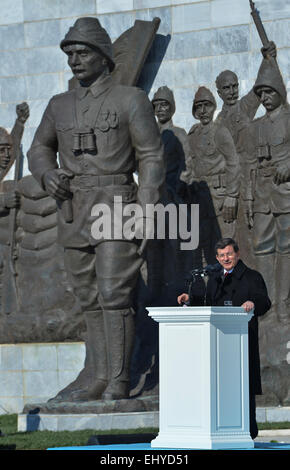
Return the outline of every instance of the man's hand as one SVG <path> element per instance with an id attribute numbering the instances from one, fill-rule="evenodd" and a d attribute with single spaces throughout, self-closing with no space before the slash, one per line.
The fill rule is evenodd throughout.
<path id="1" fill-rule="evenodd" d="M 254 224 L 253 219 L 253 201 L 251 200 L 246 200 L 244 201 L 245 209 L 245 214 L 247 222 L 249 229 L 252 229 Z"/>
<path id="2" fill-rule="evenodd" d="M 244 309 L 247 313 L 251 311 L 253 309 L 254 309 L 255 306 L 253 302 L 251 301 L 247 301 L 243 303 L 241 307 L 245 308 Z"/>
<path id="3" fill-rule="evenodd" d="M 290 180 L 290 171 L 289 167 L 285 164 L 282 164 L 277 167 L 276 172 L 273 179 L 274 183 L 278 185 L 282 183 L 284 183 Z"/>
<path id="4" fill-rule="evenodd" d="M 54 170 L 49 170 L 44 174 L 43 178 L 43 182 L 45 189 L 49 195 L 58 200 L 63 201 L 71 197 L 71 192 L 67 190 L 66 185 L 59 175 L 64 175 L 70 178 L 73 176 L 71 172 L 61 169 L 52 169 Z"/>
<path id="5" fill-rule="evenodd" d="M 20 196 L 18 192 L 12 191 L 13 192 L 4 193 L 4 204 L 7 209 L 9 209 L 16 208 L 20 206 Z"/>
<path id="6" fill-rule="evenodd" d="M 262 47 L 261 51 L 264 58 L 268 58 L 266 57 L 269 56 L 275 58 L 277 57 L 277 51 L 276 44 L 272 41 L 270 41 L 266 47 Z"/>
<path id="7" fill-rule="evenodd" d="M 178 295 L 177 301 L 179 305 L 180 303 L 180 305 L 189 301 L 189 295 L 185 293 L 181 294 L 179 297 Z"/>
<path id="8" fill-rule="evenodd" d="M 25 102 L 22 103 L 16 106 L 17 119 L 23 124 L 27 121 L 28 118 L 30 113 L 28 104 Z"/>
<path id="9" fill-rule="evenodd" d="M 234 197 L 227 196 L 224 201 L 223 206 L 222 212 L 224 220 L 226 223 L 230 223 L 234 221 L 237 217 L 238 199 Z"/>

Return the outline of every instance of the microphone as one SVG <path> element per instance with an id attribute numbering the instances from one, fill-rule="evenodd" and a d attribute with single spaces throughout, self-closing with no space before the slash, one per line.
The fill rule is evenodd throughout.
<path id="1" fill-rule="evenodd" d="M 208 265 L 203 268 L 197 268 L 191 271 L 191 276 L 195 277 L 196 276 L 210 276 L 210 275 L 220 271 L 221 269 L 221 265 L 218 263 L 214 263 L 216 264 Z"/>
<path id="2" fill-rule="evenodd" d="M 220 263 L 214 263 L 216 264 L 206 266 L 204 269 L 205 269 L 207 275 L 209 275 L 213 273 L 221 271 L 222 267 L 221 267 Z"/>

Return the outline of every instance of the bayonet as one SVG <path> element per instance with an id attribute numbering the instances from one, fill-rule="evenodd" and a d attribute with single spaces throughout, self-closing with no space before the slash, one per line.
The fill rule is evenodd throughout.
<path id="1" fill-rule="evenodd" d="M 248 0 L 250 1 L 251 13 L 252 17 L 257 29 L 259 36 L 264 47 L 267 47 L 269 44 L 269 40 L 266 32 L 260 17 L 260 14 L 258 10 L 255 6 L 255 4 L 252 0 Z"/>

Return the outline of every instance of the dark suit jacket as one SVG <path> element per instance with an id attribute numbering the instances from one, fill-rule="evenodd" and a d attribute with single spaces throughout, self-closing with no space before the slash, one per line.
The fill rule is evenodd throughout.
<path id="1" fill-rule="evenodd" d="M 210 277 L 207 285 L 206 298 L 206 304 L 214 306 L 224 306 L 224 300 L 232 300 L 233 306 L 241 306 L 244 302 L 248 300 L 252 301 L 255 305 L 254 315 L 249 323 L 249 371 L 250 393 L 255 394 L 262 394 L 261 386 L 260 367 L 259 349 L 258 340 L 258 316 L 264 315 L 271 308 L 271 302 L 268 296 L 266 285 L 260 273 L 249 268 L 240 260 L 239 260 L 232 273 L 223 280 L 222 270 Z"/>

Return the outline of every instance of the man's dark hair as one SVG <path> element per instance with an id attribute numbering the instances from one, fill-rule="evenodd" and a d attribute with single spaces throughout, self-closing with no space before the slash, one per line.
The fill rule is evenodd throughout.
<path id="1" fill-rule="evenodd" d="M 238 252 L 239 250 L 238 243 L 237 245 L 236 241 L 230 238 L 222 238 L 217 242 L 215 246 L 215 251 L 217 255 L 217 249 L 223 249 L 227 247 L 228 246 L 232 246 L 235 252 Z"/>

